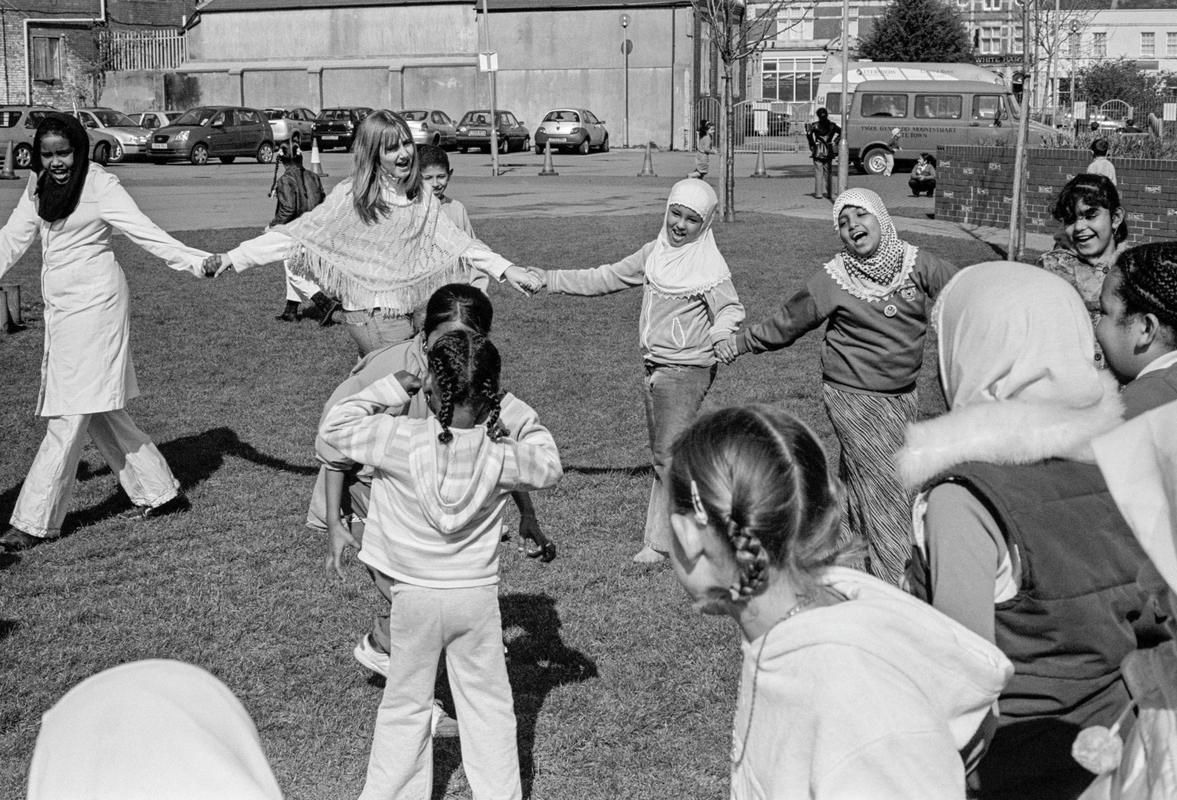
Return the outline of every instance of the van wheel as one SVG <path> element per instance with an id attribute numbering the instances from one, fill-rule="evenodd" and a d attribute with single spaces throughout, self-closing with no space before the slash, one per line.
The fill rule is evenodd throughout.
<path id="1" fill-rule="evenodd" d="M 882 175 L 886 169 L 886 164 L 885 151 L 883 148 L 875 147 L 867 150 L 861 157 L 860 162 L 863 170 L 866 174 L 875 175 Z"/>

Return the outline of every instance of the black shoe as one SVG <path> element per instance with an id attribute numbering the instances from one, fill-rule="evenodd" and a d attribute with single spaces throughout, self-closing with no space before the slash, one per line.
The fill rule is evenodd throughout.
<path id="1" fill-rule="evenodd" d="M 121 519 L 132 521 L 148 519 L 186 511 L 190 508 L 190 503 L 184 494 L 177 496 L 157 506 L 146 506 L 136 505 L 116 515 Z"/>
<path id="2" fill-rule="evenodd" d="M 334 324 L 332 316 L 341 306 L 340 302 L 336 299 L 328 296 L 324 293 L 320 291 L 313 295 L 311 300 L 320 315 L 319 320 L 320 327 L 326 327 Z"/>
<path id="3" fill-rule="evenodd" d="M 282 313 L 275 317 L 276 321 L 291 322 L 299 321 L 299 309 L 300 303 L 297 301 L 290 301 L 288 300 Z"/>
<path id="4" fill-rule="evenodd" d="M 27 550 L 49 540 L 47 537 L 39 537 L 28 534 L 15 528 L 11 528 L 2 536 L 0 536 L 0 553 L 12 553 Z"/>
<path id="5" fill-rule="evenodd" d="M 339 300 L 332 299 L 330 303 L 319 322 L 319 327 L 327 327 L 336 324 L 333 318 L 334 313 L 341 308 L 341 304 Z"/>

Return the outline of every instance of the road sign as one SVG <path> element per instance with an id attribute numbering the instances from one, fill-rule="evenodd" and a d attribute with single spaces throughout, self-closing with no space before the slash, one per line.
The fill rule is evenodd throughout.
<path id="1" fill-rule="evenodd" d="M 623 42 L 621 46 L 621 50 L 623 54 L 628 55 L 632 53 L 633 49 L 633 41 L 627 38 Z"/>
<path id="2" fill-rule="evenodd" d="M 497 52 L 482 52 L 478 53 L 479 72 L 497 72 L 499 68 L 498 65 L 498 56 Z"/>
<path id="3" fill-rule="evenodd" d="M 1087 117 L 1087 105 L 1086 101 L 1076 101 L 1073 105 L 1073 118 L 1077 120 L 1085 120 Z"/>

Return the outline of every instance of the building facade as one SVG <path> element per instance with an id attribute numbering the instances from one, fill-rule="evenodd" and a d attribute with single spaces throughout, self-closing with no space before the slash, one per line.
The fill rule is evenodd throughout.
<path id="1" fill-rule="evenodd" d="M 182 42 L 181 27 L 194 8 L 196 0 L 24 0 L 19 8 L 0 2 L 0 59 L 3 63 L 3 77 L 0 81 L 0 104 L 43 104 L 66 108 L 72 105 L 94 105 L 98 103 L 108 74 L 120 68 L 122 59 L 138 48 L 138 41 L 151 41 L 158 50 L 169 45 L 175 52 Z M 162 63 L 155 59 L 151 66 L 156 67 Z"/>

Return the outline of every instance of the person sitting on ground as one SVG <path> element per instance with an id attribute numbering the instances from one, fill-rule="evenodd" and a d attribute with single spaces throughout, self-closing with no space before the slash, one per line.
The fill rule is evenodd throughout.
<path id="1" fill-rule="evenodd" d="M 912 170 L 908 183 L 913 196 L 919 197 L 922 192 L 926 192 L 929 197 L 933 196 L 936 186 L 936 171 L 937 161 L 934 155 L 926 152 L 922 152 Z"/>
<path id="2" fill-rule="evenodd" d="M 942 800 L 965 797 L 965 764 L 1013 667 L 994 645 L 904 592 L 857 570 L 832 565 L 838 552 L 840 486 L 814 433 L 788 413 L 765 405 L 722 409 L 698 420 L 675 443 L 669 479 L 674 574 L 699 612 L 733 617 L 743 634 L 743 663 L 731 748 L 731 797 L 737 800 L 804 797 L 820 800 Z"/>
<path id="3" fill-rule="evenodd" d="M 1131 248 L 1118 257 L 1116 268 L 1106 278 L 1100 297 L 1101 318 L 1096 327 L 1096 335 L 1110 370 L 1124 385 L 1120 395 L 1125 405 L 1125 418 L 1130 419 L 1146 411 L 1177 400 L 1177 242 L 1156 242 Z"/>
<path id="4" fill-rule="evenodd" d="M 1106 138 L 1097 138 L 1091 142 L 1090 148 L 1093 158 L 1086 168 L 1084 173 L 1102 175 L 1108 178 L 1113 184 L 1117 184 L 1117 175 L 1115 167 L 1108 157 L 1110 145 Z"/>
<path id="5" fill-rule="evenodd" d="M 1012 262 L 990 262 L 963 268 L 944 289 L 934 312 L 942 386 L 950 411 L 942 417 L 910 426 L 895 464 L 905 486 L 918 490 L 908 583 L 915 594 L 1001 648 L 1014 664 L 1015 674 L 1001 697 L 998 727 L 976 776 L 983 800 L 1071 800 L 1093 779 L 1071 756 L 1071 743 L 1084 725 L 1111 725 L 1129 698 L 1119 671 L 1123 658 L 1137 647 L 1136 619 L 1153 619 L 1151 599 L 1137 587 L 1136 576 L 1146 559 L 1111 499 L 1091 453 L 1091 439 L 1120 425 L 1123 408 L 1114 378 L 1091 360 L 1093 332 L 1079 296 L 1062 279 L 1043 270 Z"/>

